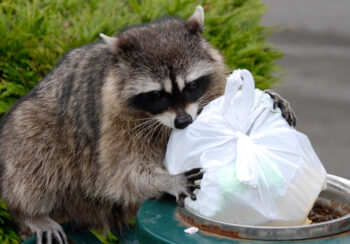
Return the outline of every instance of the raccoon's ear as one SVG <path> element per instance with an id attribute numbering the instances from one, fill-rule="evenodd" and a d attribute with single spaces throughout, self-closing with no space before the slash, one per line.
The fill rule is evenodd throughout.
<path id="1" fill-rule="evenodd" d="M 188 28 L 191 32 L 191 33 L 195 34 L 202 31 L 204 24 L 204 12 L 203 7 L 199 5 L 200 6 L 197 6 L 195 11 L 192 16 L 188 18 L 186 23 Z"/>
<path id="2" fill-rule="evenodd" d="M 136 45 L 133 41 L 126 38 L 121 37 L 121 38 L 114 37 L 110 37 L 100 33 L 100 36 L 109 47 L 112 52 L 116 53 L 124 51 L 128 51 L 133 49 L 137 46 Z"/>
<path id="3" fill-rule="evenodd" d="M 108 46 L 109 47 L 111 51 L 116 52 L 117 52 L 118 48 L 117 49 L 118 43 L 118 38 L 116 37 L 110 37 L 105 35 L 101 33 L 99 35 Z"/>

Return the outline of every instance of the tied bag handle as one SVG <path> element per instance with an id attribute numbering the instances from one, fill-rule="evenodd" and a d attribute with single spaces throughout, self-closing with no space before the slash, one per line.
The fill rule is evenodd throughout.
<path id="1" fill-rule="evenodd" d="M 255 97 L 255 84 L 254 79 L 252 75 L 248 70 L 244 69 L 238 69 L 233 71 L 233 72 L 227 79 L 224 97 L 224 116 L 228 123 L 235 129 L 245 133 L 247 132 L 250 126 L 250 118 L 253 109 Z M 240 94 L 236 94 L 239 89 L 241 85 L 242 91 Z"/>
<path id="2" fill-rule="evenodd" d="M 250 185 L 254 187 L 257 185 L 257 176 L 255 168 L 255 154 L 254 152 L 256 149 L 255 145 L 246 134 L 251 126 L 252 115 L 255 97 L 255 83 L 252 74 L 247 70 L 239 70 L 234 71 L 227 79 L 227 81 L 224 98 L 224 116 L 226 120 L 231 126 L 233 130 L 233 136 L 237 138 L 236 151 L 236 178 L 242 183 Z M 239 94 L 237 92 L 242 85 L 242 90 Z"/>

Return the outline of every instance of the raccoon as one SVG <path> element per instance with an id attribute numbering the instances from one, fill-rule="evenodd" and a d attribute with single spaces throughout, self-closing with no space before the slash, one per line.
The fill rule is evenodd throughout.
<path id="1" fill-rule="evenodd" d="M 192 123 L 205 105 L 222 94 L 225 86 L 226 69 L 221 55 L 202 36 L 204 17 L 203 7 L 198 6 L 193 15 L 186 20 L 172 17 L 165 17 L 146 24 L 127 28 L 114 38 L 101 34 L 102 40 L 68 51 L 58 62 L 56 66 L 37 86 L 18 102 L 11 109 L 2 119 L 0 134 L 1 195 L 13 217 L 20 226 L 23 239 L 36 233 L 37 243 L 52 242 L 67 243 L 67 237 L 57 221 L 68 218 L 76 228 L 88 228 L 119 231 L 147 198 L 159 198 L 164 192 L 175 196 L 177 203 L 183 207 L 184 197 L 196 198 L 193 192 L 198 186 L 193 183 L 204 175 L 200 168 L 176 175 L 169 175 L 162 165 L 168 138 L 173 128 L 182 129 Z M 290 124 L 294 124 L 295 117 L 287 102 L 275 93 L 269 92 L 275 101 L 275 105 L 282 108 L 284 116 Z"/>

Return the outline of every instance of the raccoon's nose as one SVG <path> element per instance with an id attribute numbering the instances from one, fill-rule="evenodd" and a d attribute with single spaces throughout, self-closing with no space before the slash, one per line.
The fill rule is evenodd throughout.
<path id="1" fill-rule="evenodd" d="M 185 115 L 184 115 L 177 117 L 174 121 L 175 128 L 179 129 L 183 129 L 193 122 L 191 115 L 187 114 Z"/>

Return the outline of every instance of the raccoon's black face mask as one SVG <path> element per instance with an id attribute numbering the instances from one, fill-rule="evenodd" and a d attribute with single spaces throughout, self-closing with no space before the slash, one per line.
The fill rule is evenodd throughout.
<path id="1" fill-rule="evenodd" d="M 148 112 L 157 118 L 162 123 L 172 128 L 182 129 L 191 123 L 196 118 L 199 111 L 199 100 L 206 92 L 211 79 L 210 73 L 199 77 L 179 87 L 176 80 L 168 81 L 171 85 L 171 89 L 166 90 L 164 89 L 150 91 L 141 93 L 133 97 L 130 102 L 135 107 Z"/>
<path id="2" fill-rule="evenodd" d="M 171 128 L 183 129 L 193 122 L 202 108 L 208 101 L 207 94 L 213 89 L 212 84 L 215 79 L 217 66 L 223 66 L 221 56 L 213 50 L 201 35 L 204 21 L 204 13 L 202 7 L 197 7 L 195 13 L 187 20 L 172 18 L 163 18 L 145 25 L 132 27 L 113 38 L 101 35 L 105 42 L 109 44 L 115 53 L 117 62 L 121 70 L 120 73 L 126 77 L 123 88 L 125 92 L 129 93 L 128 106 L 133 109 L 144 112 L 145 116 L 153 118 Z"/>

